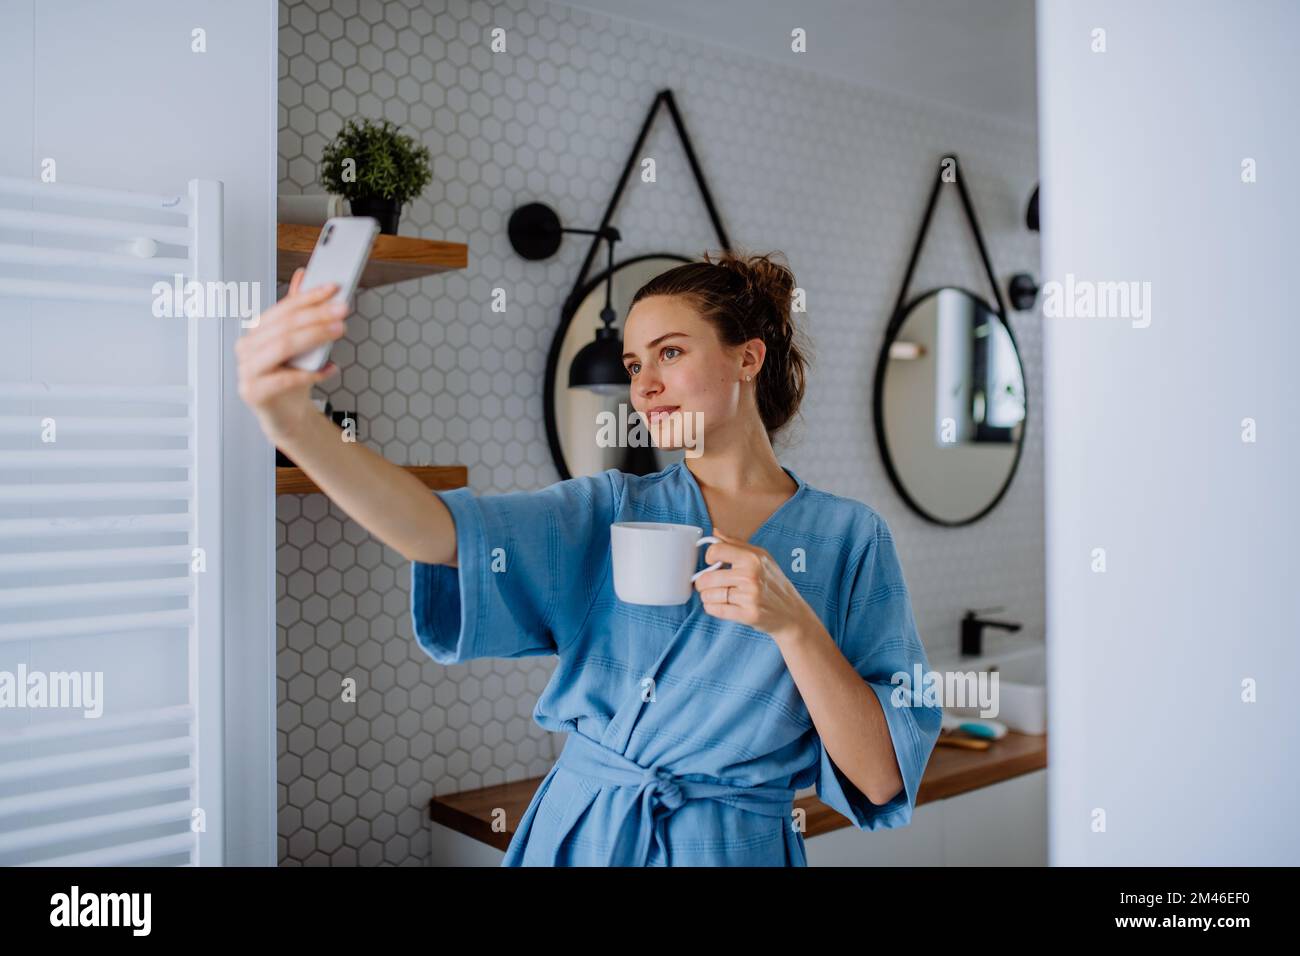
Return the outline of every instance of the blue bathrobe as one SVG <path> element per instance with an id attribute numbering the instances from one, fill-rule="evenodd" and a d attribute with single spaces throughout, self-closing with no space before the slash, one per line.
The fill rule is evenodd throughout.
<path id="1" fill-rule="evenodd" d="M 536 704 L 534 718 L 544 729 L 568 734 L 563 753 L 539 786 L 509 845 L 503 865 L 805 866 L 802 815 L 791 811 L 795 791 L 815 783 L 818 797 L 865 831 L 909 824 L 922 775 L 940 730 L 941 709 L 925 703 L 913 669 L 928 670 L 895 545 L 884 519 L 863 503 L 816 489 L 785 468 L 799 488 L 749 539 L 770 553 L 824 624 L 845 657 L 879 697 L 905 786 L 885 805 L 872 804 L 829 758 L 777 645 L 761 630 L 708 615 L 696 591 L 685 605 L 659 607 L 624 604 L 613 591 L 609 525 L 621 521 L 658 521 L 712 527 L 702 492 L 684 461 L 647 476 L 613 470 L 558 482 L 538 491 L 476 496 L 467 487 L 438 493 L 455 518 L 459 568 L 413 561 L 411 600 L 415 638 L 434 660 L 447 665 L 484 657 L 559 656 L 553 676 Z"/>

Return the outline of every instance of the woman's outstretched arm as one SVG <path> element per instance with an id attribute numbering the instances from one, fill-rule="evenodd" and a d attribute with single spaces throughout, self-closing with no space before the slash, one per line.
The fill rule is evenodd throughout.
<path id="1" fill-rule="evenodd" d="M 362 444 L 342 441 L 342 431 L 312 407 L 313 414 L 305 417 L 299 429 L 275 439 L 277 445 L 345 512 L 377 538 L 411 560 L 457 566 L 455 525 L 449 509 L 420 480 Z"/>
<path id="2" fill-rule="evenodd" d="M 298 370 L 283 364 L 296 354 L 341 336 L 348 306 L 335 307 L 327 301 L 337 288 L 331 285 L 299 293 L 302 269 L 293 276 L 289 294 L 261 315 L 255 328 L 236 342 L 240 396 L 255 413 L 266 436 L 302 469 L 318 487 L 353 519 L 408 560 L 457 566 L 455 523 L 447 506 L 418 479 L 358 442 L 343 440 L 343 433 L 310 403 L 310 387 L 338 370 L 332 361 L 319 371 Z"/>

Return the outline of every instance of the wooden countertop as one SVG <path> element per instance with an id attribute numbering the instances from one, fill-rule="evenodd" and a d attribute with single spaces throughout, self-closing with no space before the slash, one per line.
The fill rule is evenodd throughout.
<path id="1" fill-rule="evenodd" d="M 936 747 L 927 765 L 917 799 L 917 806 L 956 795 L 1044 768 L 1047 763 L 1047 736 L 1009 732 L 1005 738 L 993 741 L 986 751 L 975 751 L 949 747 Z M 504 851 L 513 837 L 515 829 L 543 778 L 534 778 L 435 797 L 429 803 L 429 819 Z M 820 801 L 814 794 L 795 799 L 795 807 L 806 810 L 806 838 L 853 825 L 846 817 Z M 498 808 L 505 810 L 506 829 L 500 833 L 492 830 L 492 811 Z"/>

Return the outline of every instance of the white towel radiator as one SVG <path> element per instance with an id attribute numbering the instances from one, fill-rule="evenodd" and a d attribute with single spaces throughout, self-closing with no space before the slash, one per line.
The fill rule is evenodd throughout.
<path id="1" fill-rule="evenodd" d="M 0 176 L 0 348 L 45 348 L 42 360 L 0 357 L 0 672 L 42 672 L 52 685 L 58 673 L 103 673 L 103 714 L 96 719 L 77 709 L 24 706 L 0 707 L 0 865 L 218 865 L 223 861 L 223 650 L 221 608 L 220 321 L 203 317 L 154 318 L 154 282 L 222 280 L 222 183 L 191 179 L 186 195 L 153 195 Z M 164 384 L 142 384 L 126 363 L 69 361 L 63 376 L 51 340 L 68 324 L 64 349 L 78 350 L 77 323 L 109 321 L 128 315 L 146 353 L 153 353 L 149 321 L 156 322 Z"/>

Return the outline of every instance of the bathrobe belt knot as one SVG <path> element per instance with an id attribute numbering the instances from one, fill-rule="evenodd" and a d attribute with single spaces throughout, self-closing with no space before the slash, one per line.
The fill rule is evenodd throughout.
<path id="1" fill-rule="evenodd" d="M 635 788 L 635 795 L 614 837 L 609 860 L 632 860 L 631 865 L 646 866 L 650 860 L 652 847 L 657 846 L 666 864 L 668 842 L 664 834 L 667 818 L 688 800 L 712 799 L 749 812 L 786 820 L 790 826 L 795 788 L 769 785 L 743 786 L 677 776 L 663 766 L 644 767 L 627 757 L 576 732 L 572 732 L 557 762 L 560 766 L 604 785 Z"/>

